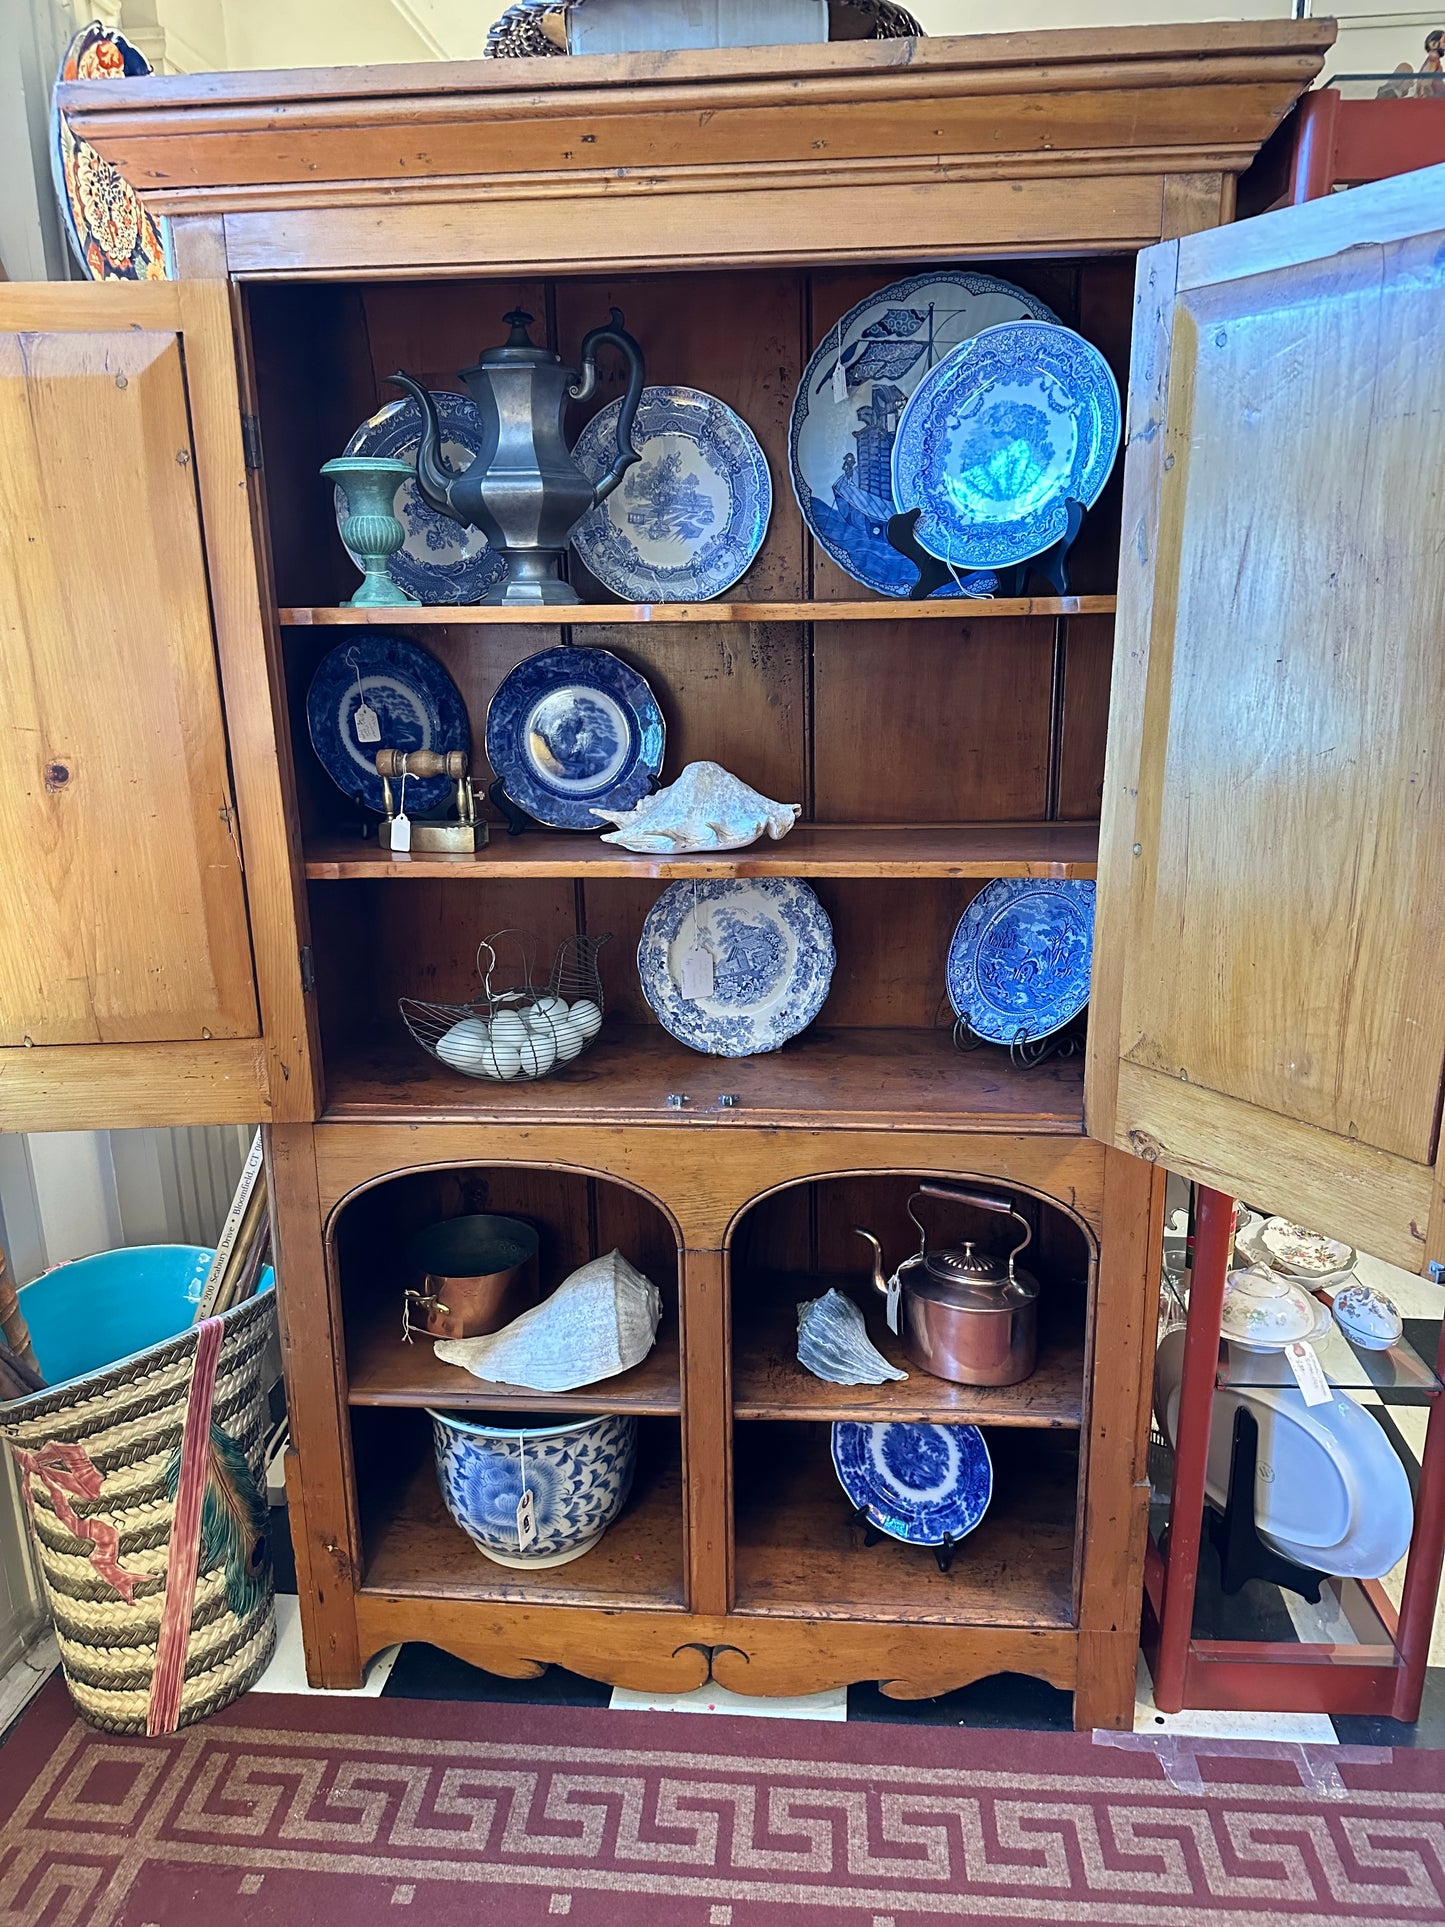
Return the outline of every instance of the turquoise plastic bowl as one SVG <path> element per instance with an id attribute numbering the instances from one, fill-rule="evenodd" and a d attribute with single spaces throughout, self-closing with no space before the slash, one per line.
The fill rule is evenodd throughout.
<path id="1" fill-rule="evenodd" d="M 214 1252 L 190 1245 L 153 1245 L 114 1250 L 59 1265 L 19 1290 L 19 1305 L 28 1325 L 40 1369 L 51 1388 L 116 1364 L 184 1332 L 192 1323 Z M 260 1289 L 269 1289 L 274 1277 L 269 1266 L 263 1274 Z"/>

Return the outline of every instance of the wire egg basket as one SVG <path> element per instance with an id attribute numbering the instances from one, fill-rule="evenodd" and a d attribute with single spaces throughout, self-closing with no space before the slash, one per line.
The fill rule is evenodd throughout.
<path id="1" fill-rule="evenodd" d="M 576 934 L 561 942 L 546 982 L 538 985 L 532 970 L 536 947 L 515 931 L 503 930 L 483 939 L 477 949 L 477 972 L 482 981 L 482 995 L 466 1004 L 441 1003 L 403 997 L 398 1008 L 414 1040 L 439 1062 L 464 1075 L 496 1081 L 536 1081 L 566 1067 L 588 1048 L 600 1030 L 605 1007 L 597 954 L 610 937 Z M 516 937 L 521 956 L 521 982 L 503 990 L 493 988 L 499 966 L 497 944 L 506 936 Z"/>

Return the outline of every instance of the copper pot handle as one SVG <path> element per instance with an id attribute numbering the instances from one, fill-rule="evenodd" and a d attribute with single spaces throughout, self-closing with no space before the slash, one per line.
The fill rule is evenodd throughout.
<path id="1" fill-rule="evenodd" d="M 922 1238 L 921 1256 L 927 1249 L 927 1230 L 913 1209 L 914 1200 L 923 1196 L 967 1204 L 1015 1218 L 1024 1230 L 1023 1238 L 1011 1251 L 1007 1261 L 1009 1277 L 1013 1277 L 1015 1259 L 1032 1241 L 1032 1228 L 1011 1199 L 942 1180 L 924 1180 L 908 1199 L 908 1213 L 918 1227 Z"/>

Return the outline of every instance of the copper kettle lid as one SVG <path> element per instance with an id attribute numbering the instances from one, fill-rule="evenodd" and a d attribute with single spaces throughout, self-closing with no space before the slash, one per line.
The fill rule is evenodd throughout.
<path id="1" fill-rule="evenodd" d="M 989 1312 L 1010 1311 L 1037 1298 L 1040 1286 L 1030 1273 L 988 1253 L 977 1251 L 971 1241 L 960 1246 L 927 1252 L 909 1278 L 907 1288 L 912 1295 L 956 1309 Z"/>

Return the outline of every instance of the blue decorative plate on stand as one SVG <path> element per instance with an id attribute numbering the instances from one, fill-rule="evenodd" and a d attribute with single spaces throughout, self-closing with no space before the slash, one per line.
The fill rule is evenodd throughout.
<path id="1" fill-rule="evenodd" d="M 969 1424 L 838 1421 L 832 1426 L 832 1457 L 837 1476 L 850 1501 L 882 1532 L 907 1544 L 933 1548 L 963 1538 L 981 1522 L 993 1495 L 993 1469 L 982 1431 Z"/>
<path id="2" fill-rule="evenodd" d="M 790 427 L 790 460 L 793 488 L 807 526 L 828 555 L 852 577 L 883 595 L 907 596 L 918 578 L 914 566 L 889 544 L 886 524 L 902 505 L 894 501 L 891 456 L 900 413 L 924 377 L 960 343 L 997 324 L 1023 318 L 1056 321 L 1049 308 L 1023 290 L 995 277 L 953 270 L 936 270 L 891 284 L 852 308 L 826 335 L 808 364 L 794 402 Z M 997 583 L 969 585 L 974 595 L 991 595 Z M 956 596 L 964 591 L 953 584 L 942 593 Z"/>
<path id="3" fill-rule="evenodd" d="M 593 809 L 626 810 L 651 793 L 664 761 L 665 729 L 661 711 L 645 678 L 609 651 L 587 647 L 555 647 L 528 657 L 509 673 L 492 698 L 486 722 L 486 756 L 511 801 L 537 821 L 552 827 L 600 833 L 605 826 Z"/>
<path id="4" fill-rule="evenodd" d="M 775 1050 L 814 1020 L 827 995 L 836 961 L 831 922 L 813 890 L 803 881 L 787 878 L 681 881 L 669 887 L 655 903 L 645 922 L 638 953 L 639 978 L 648 1003 L 670 1035 L 701 1053 L 725 1057 L 743 1057 Z"/>
<path id="5" fill-rule="evenodd" d="M 394 512 L 407 531 L 404 547 L 388 559 L 388 573 L 393 582 L 416 601 L 430 605 L 475 603 L 506 575 L 506 560 L 488 545 L 485 535 L 435 511 L 423 498 L 414 478 L 404 481 L 395 493 Z M 411 397 L 387 404 L 358 428 L 346 446 L 345 454 L 406 460 L 414 462 L 422 433 L 420 411 Z M 471 398 L 446 391 L 432 391 L 442 429 L 442 454 L 452 471 L 461 473 L 481 451 L 483 436 L 479 413 Z M 338 527 L 348 513 L 345 493 L 339 486 L 334 493 Z"/>
<path id="6" fill-rule="evenodd" d="M 994 879 L 971 901 L 955 929 L 947 959 L 947 992 L 953 1009 L 975 1035 L 992 1042 L 1008 1044 L 1037 1040 L 1062 1028 L 1085 1007 L 1089 999 L 1096 885 L 1092 880 Z"/>
<path id="7" fill-rule="evenodd" d="M 308 730 L 317 758 L 343 792 L 379 815 L 384 809 L 381 777 L 375 771 L 377 749 L 471 751 L 471 730 L 465 703 L 448 673 L 433 656 L 400 636 L 365 629 L 330 651 L 318 665 L 307 693 Z M 408 815 L 437 809 L 453 794 L 454 784 L 447 777 L 406 780 L 404 801 Z M 358 732 L 357 717 L 365 704 L 380 733 Z"/>
<path id="8" fill-rule="evenodd" d="M 991 328 L 961 346 L 924 378 L 902 412 L 892 452 L 892 489 L 901 509 L 922 509 L 914 534 L 923 549 L 956 567 L 997 569 L 1040 555 L 1064 536 L 1070 499 L 1087 509 L 1098 499 L 1120 444 L 1121 406 L 1115 377 L 1100 352 L 1072 330 L 1038 321 L 1020 321 Z"/>
<path id="9" fill-rule="evenodd" d="M 723 593 L 747 571 L 761 549 L 771 513 L 772 483 L 766 459 L 753 433 L 734 411 L 712 396 L 687 386 L 654 386 L 642 391 L 633 438 L 641 459 L 606 500 L 578 523 L 571 536 L 572 547 L 599 583 L 627 601 L 648 602 L 709 600 Z M 615 461 L 621 401 L 615 401 L 588 422 L 573 450 L 574 459 L 593 483 L 600 481 Z"/>

